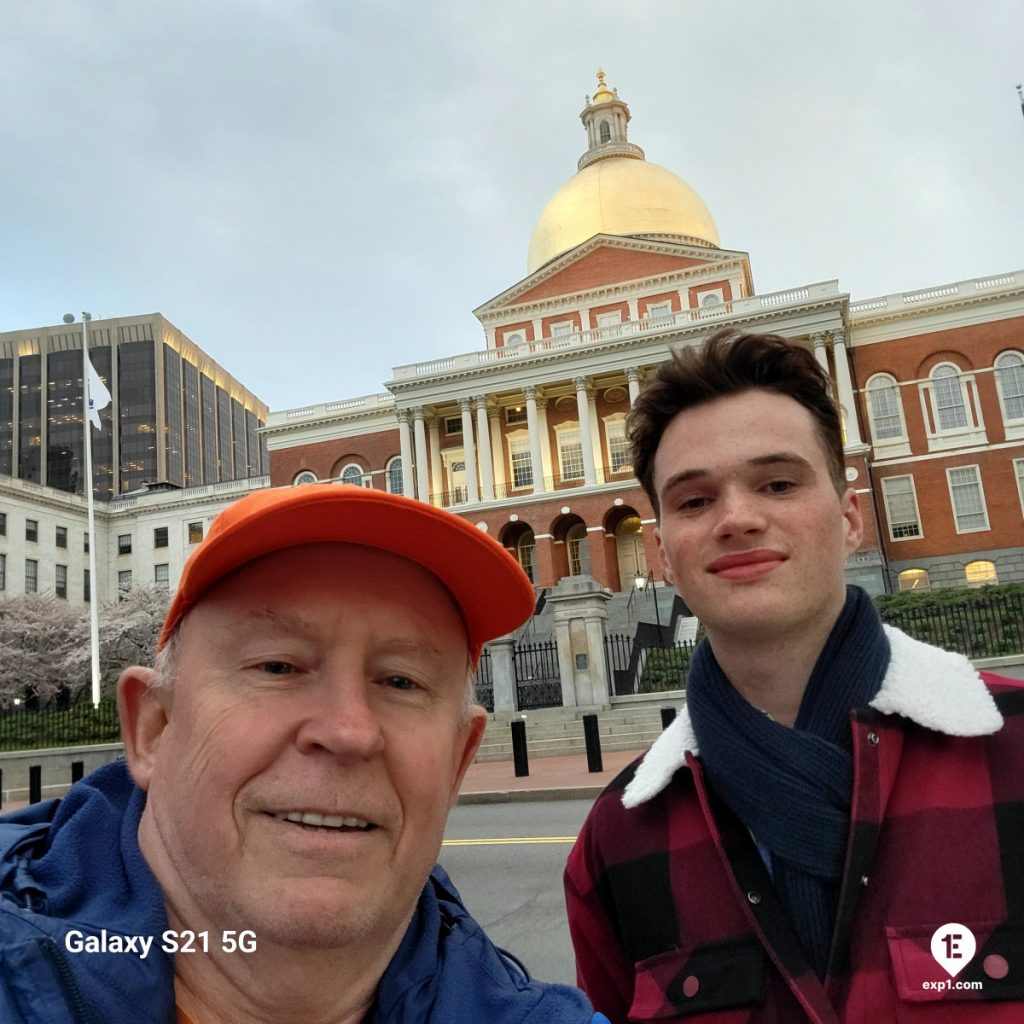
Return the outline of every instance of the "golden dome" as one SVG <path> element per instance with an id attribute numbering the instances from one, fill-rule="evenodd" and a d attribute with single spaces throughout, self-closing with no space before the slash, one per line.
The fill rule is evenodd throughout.
<path id="1" fill-rule="evenodd" d="M 528 273 L 532 273 L 552 259 L 598 234 L 674 236 L 672 240 L 682 240 L 718 247 L 720 243 L 717 228 L 706 205 L 691 187 L 671 171 L 643 159 L 611 156 L 587 165 L 558 190 L 542 212 L 531 239 L 528 257 Z"/>

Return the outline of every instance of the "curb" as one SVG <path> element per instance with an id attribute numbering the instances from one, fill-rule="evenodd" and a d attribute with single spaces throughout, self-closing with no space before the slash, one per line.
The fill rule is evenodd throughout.
<path id="1" fill-rule="evenodd" d="M 456 804 L 463 805 L 535 802 L 580 799 L 593 800 L 605 790 L 606 784 L 596 785 L 532 789 L 460 793 Z"/>

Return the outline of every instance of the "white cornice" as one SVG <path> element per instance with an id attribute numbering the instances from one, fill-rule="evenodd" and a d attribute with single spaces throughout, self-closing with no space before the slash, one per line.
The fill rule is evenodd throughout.
<path id="1" fill-rule="evenodd" d="M 621 236 L 599 234 L 582 243 L 473 310 L 474 315 L 484 324 L 489 324 L 507 312 L 509 306 L 515 306 L 516 297 L 532 290 L 599 248 L 617 248 L 640 252 L 653 252 L 682 258 L 697 259 L 708 265 L 726 264 L 743 266 L 750 258 L 744 252 Z M 652 277 L 574 293 L 579 296 L 588 295 L 615 294 L 642 286 Z M 560 303 L 566 300 L 565 296 L 553 297 Z M 520 307 L 524 311 L 533 308 L 533 304 Z M 665 275 L 659 277 L 679 275 L 683 270 Z M 702 272 L 704 268 L 682 268 Z"/>

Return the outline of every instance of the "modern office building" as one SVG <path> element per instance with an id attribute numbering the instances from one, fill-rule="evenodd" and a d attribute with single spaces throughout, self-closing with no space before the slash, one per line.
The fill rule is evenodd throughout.
<path id="1" fill-rule="evenodd" d="M 161 314 L 93 320 L 88 327 L 90 360 L 112 395 L 112 403 L 99 413 L 102 428 L 93 432 L 93 479 L 96 498 L 106 501 L 153 483 L 190 487 L 259 476 L 266 471 L 266 452 L 258 432 L 267 417 L 266 406 Z M 83 493 L 82 360 L 82 329 L 79 323 L 0 333 L 0 474 L 72 493 Z"/>
<path id="2" fill-rule="evenodd" d="M 646 160 L 644 152 L 627 138 L 630 109 L 599 75 L 598 90 L 580 113 L 588 142 L 574 176 L 558 189 L 539 217 L 529 245 L 526 275 L 475 310 L 483 334 L 477 350 L 394 368 L 386 392 L 271 413 L 266 428 L 273 485 L 332 479 L 398 491 L 459 512 L 513 551 L 539 588 L 585 571 L 613 590 L 624 590 L 649 573 L 660 579 L 652 533 L 654 512 L 633 477 L 625 431 L 626 415 L 646 376 L 678 346 L 696 345 L 721 326 L 777 332 L 809 346 L 832 378 L 844 418 L 848 480 L 859 495 L 867 526 L 863 546 L 849 559 L 848 577 L 871 591 L 1024 579 L 1024 270 L 874 298 L 852 300 L 836 280 L 802 283 L 770 295 L 757 292 L 748 253 L 722 247 L 713 218 L 700 197 L 676 174 Z"/>

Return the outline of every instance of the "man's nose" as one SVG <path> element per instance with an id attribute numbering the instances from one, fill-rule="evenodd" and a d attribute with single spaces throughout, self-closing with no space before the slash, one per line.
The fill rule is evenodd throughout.
<path id="1" fill-rule="evenodd" d="M 372 757 L 383 749 L 384 737 L 373 697 L 373 683 L 360 672 L 348 670 L 339 677 L 321 679 L 310 695 L 310 701 L 296 737 L 296 744 L 301 753 L 311 754 L 321 750 L 343 760 L 362 760 Z"/>
<path id="2" fill-rule="evenodd" d="M 727 539 L 731 537 L 763 532 L 766 528 L 767 522 L 763 507 L 763 500 L 760 495 L 744 488 L 730 487 L 723 490 L 719 496 L 715 508 L 716 518 L 714 532 L 716 539 Z"/>

